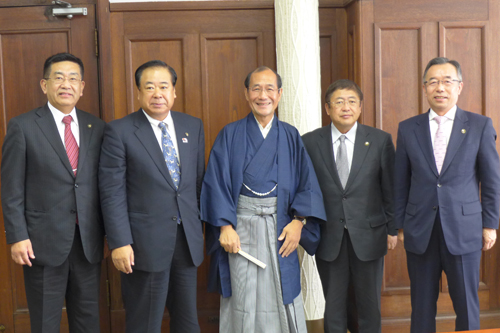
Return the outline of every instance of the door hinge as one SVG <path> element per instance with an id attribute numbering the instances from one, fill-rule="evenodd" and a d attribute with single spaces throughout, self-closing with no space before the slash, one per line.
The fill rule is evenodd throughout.
<path id="1" fill-rule="evenodd" d="M 95 32 L 95 52 L 97 58 L 99 55 L 98 39 L 98 31 L 96 27 Z"/>

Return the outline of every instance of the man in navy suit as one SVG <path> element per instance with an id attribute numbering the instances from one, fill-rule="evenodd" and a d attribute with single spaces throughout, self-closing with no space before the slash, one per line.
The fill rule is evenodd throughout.
<path id="1" fill-rule="evenodd" d="M 481 250 L 486 251 L 494 245 L 499 221 L 500 181 L 500 165 L 495 143 L 496 135 L 490 118 L 462 110 L 455 105 L 463 87 L 461 67 L 458 62 L 444 58 L 435 58 L 430 61 L 425 69 L 423 89 L 431 108 L 427 113 L 416 116 L 400 123 L 398 132 L 395 171 L 395 220 L 400 240 L 404 242 L 411 285 L 411 302 L 412 306 L 411 333 L 435 332 L 439 280 L 443 269 L 447 276 L 449 291 L 456 314 L 456 331 L 480 329 L 478 291 Z"/>
<path id="2" fill-rule="evenodd" d="M 162 61 L 154 60 L 141 65 L 136 71 L 135 77 L 141 109 L 123 118 L 109 123 L 105 130 L 99 170 L 99 183 L 105 227 L 115 267 L 122 272 L 121 277 L 123 299 L 126 311 L 126 332 L 161 332 L 161 323 L 166 304 L 170 315 L 170 332 L 192 333 L 200 331 L 196 306 L 197 268 L 203 260 L 203 243 L 202 224 L 199 217 L 199 198 L 205 163 L 204 153 L 205 149 L 203 124 L 200 119 L 178 112 L 171 111 L 175 97 L 176 72 Z"/>
<path id="3" fill-rule="evenodd" d="M 31 333 L 59 333 L 62 311 L 65 300 L 70 332 L 99 332 L 99 288 L 101 261 L 103 257 L 104 231 L 100 208 L 97 176 L 100 151 L 105 123 L 98 118 L 75 107 L 84 90 L 84 66 L 80 59 L 68 53 L 60 53 L 50 57 L 45 61 L 41 88 L 48 100 L 45 105 L 11 119 L 4 139 L 1 172 L 1 195 L 7 242 L 12 245 L 11 250 L 12 258 L 16 264 L 23 265 L 25 288 L 30 315 Z"/>

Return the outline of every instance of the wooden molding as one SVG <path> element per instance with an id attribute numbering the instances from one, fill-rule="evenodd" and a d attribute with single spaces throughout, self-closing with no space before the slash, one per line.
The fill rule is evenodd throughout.
<path id="1" fill-rule="evenodd" d="M 129 3 L 110 3 L 110 12 L 142 11 L 163 10 L 175 11 L 173 10 L 221 10 L 244 9 L 274 9 L 274 0 L 220 0 L 216 1 L 210 0 L 204 1 L 184 1 L 162 2 L 151 2 Z M 319 8 L 344 8 L 356 0 L 319 0 Z"/>

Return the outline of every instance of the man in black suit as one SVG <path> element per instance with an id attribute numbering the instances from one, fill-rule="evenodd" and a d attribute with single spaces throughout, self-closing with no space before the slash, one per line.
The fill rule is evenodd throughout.
<path id="1" fill-rule="evenodd" d="M 44 77 L 39 84 L 47 96 L 48 104 L 11 119 L 3 145 L 1 172 L 2 187 L 1 195 L 7 241 L 11 246 L 12 259 L 18 264 L 23 265 L 25 285 L 31 324 L 31 332 L 58 333 L 65 299 L 70 332 L 99 332 L 99 291 L 100 265 L 103 255 L 103 228 L 99 200 L 97 179 L 98 163 L 104 127 L 104 121 L 74 107 L 83 93 L 85 84 L 83 80 L 84 68 L 81 60 L 71 54 L 63 53 L 50 56 L 44 63 Z"/>
<path id="2" fill-rule="evenodd" d="M 316 255 L 318 269 L 322 283 L 326 301 L 325 316 L 325 332 L 347 332 L 347 308 L 346 303 L 350 276 L 354 287 L 358 313 L 359 332 L 373 333 L 381 331 L 381 318 L 380 303 L 384 258 L 388 248 L 393 249 L 397 242 L 397 233 L 393 221 L 393 168 L 395 151 L 391 135 L 380 130 L 357 123 L 362 107 L 363 94 L 358 86 L 350 80 L 338 80 L 329 87 L 326 93 L 326 110 L 332 121 L 332 124 L 303 135 L 303 140 L 314 166 L 322 190 L 328 223 L 321 225 L 321 240 Z"/>
<path id="3" fill-rule="evenodd" d="M 173 68 L 162 61 L 154 60 L 141 65 L 136 71 L 135 77 L 141 109 L 121 119 L 113 121 L 107 125 L 103 142 L 99 173 L 104 223 L 115 267 L 122 272 L 121 277 L 123 299 L 126 311 L 126 332 L 160 332 L 163 314 L 166 304 L 170 315 L 170 332 L 190 333 L 200 331 L 196 306 L 197 268 L 203 260 L 203 243 L 202 224 L 199 217 L 199 198 L 205 163 L 204 129 L 200 119 L 178 112 L 170 111 L 176 96 L 175 87 L 177 76 Z"/>

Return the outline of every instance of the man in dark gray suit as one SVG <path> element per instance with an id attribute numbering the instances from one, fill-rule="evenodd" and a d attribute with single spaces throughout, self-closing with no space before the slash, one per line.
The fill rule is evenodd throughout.
<path id="1" fill-rule="evenodd" d="M 372 333 L 381 332 L 381 320 L 380 301 L 384 259 L 387 249 L 395 248 L 397 241 L 397 231 L 393 222 L 393 168 L 395 151 L 391 135 L 380 130 L 357 123 L 362 107 L 363 94 L 358 86 L 350 80 L 338 80 L 329 87 L 326 93 L 326 110 L 332 121 L 332 124 L 303 135 L 303 140 L 314 166 L 322 190 L 327 218 L 326 224 L 321 225 L 321 240 L 316 255 L 318 269 L 322 283 L 326 301 L 325 316 L 325 332 L 347 332 L 347 302 L 349 279 L 352 279 L 358 312 L 359 332 Z"/>
<path id="2" fill-rule="evenodd" d="M 106 127 L 102 149 L 99 175 L 105 228 L 115 267 L 122 272 L 121 277 L 123 299 L 126 311 L 126 332 L 161 332 L 161 323 L 166 304 L 170 315 L 170 332 L 190 333 L 200 331 L 196 306 L 197 268 L 203 260 L 203 243 L 202 224 L 199 217 L 199 199 L 205 164 L 204 128 L 200 119 L 178 112 L 171 111 L 176 95 L 175 86 L 177 78 L 175 70 L 162 61 L 155 60 L 143 64 L 136 70 L 135 77 L 141 109 L 121 119 L 109 123 Z"/>
<path id="3" fill-rule="evenodd" d="M 64 53 L 49 57 L 44 64 L 44 77 L 40 82 L 43 92 L 47 95 L 48 103 L 41 107 L 11 119 L 3 145 L 1 172 L 1 196 L 7 240 L 12 245 L 11 252 L 14 261 L 23 266 L 25 285 L 31 324 L 31 332 L 58 333 L 65 298 L 70 332 L 99 332 L 99 291 L 100 265 L 103 255 L 103 230 L 99 200 L 97 180 L 98 163 L 105 122 L 74 107 L 82 95 L 85 84 L 83 80 L 84 70 L 82 60 L 70 54 Z"/>

